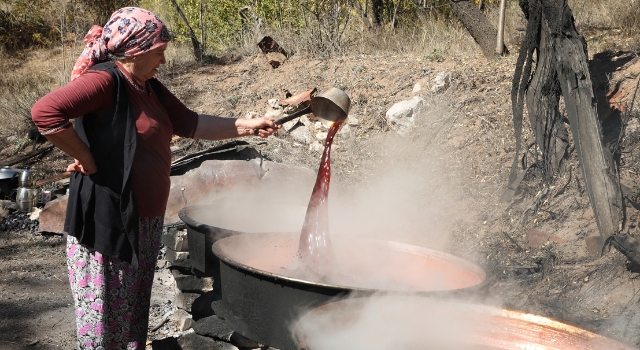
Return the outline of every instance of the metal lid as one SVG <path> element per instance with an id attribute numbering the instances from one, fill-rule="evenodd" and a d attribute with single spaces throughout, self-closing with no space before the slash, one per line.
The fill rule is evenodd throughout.
<path id="1" fill-rule="evenodd" d="M 0 168 L 0 180 L 6 179 L 10 179 L 14 177 L 20 170 L 6 167 L 2 167 L 4 168 Z"/>

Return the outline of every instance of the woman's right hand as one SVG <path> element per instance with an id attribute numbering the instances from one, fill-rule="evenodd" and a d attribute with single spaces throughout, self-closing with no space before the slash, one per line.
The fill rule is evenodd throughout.
<path id="1" fill-rule="evenodd" d="M 79 160 L 78 159 L 74 159 L 75 161 L 67 167 L 67 171 L 70 172 L 79 172 L 85 175 L 89 175 L 93 174 L 97 172 L 97 168 L 94 161 L 93 160 L 89 161 L 86 165 L 81 164 Z"/>

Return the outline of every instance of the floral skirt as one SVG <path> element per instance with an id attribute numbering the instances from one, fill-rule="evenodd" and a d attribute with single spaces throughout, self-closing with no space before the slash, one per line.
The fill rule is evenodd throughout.
<path id="1" fill-rule="evenodd" d="M 139 268 L 135 269 L 128 263 L 115 258 L 110 258 L 79 244 L 75 237 L 68 236 L 67 247 L 67 259 L 70 284 L 75 304 L 78 349 L 118 349 L 145 349 L 147 337 L 152 284 L 163 227 L 163 217 L 140 218 L 139 233 Z"/>

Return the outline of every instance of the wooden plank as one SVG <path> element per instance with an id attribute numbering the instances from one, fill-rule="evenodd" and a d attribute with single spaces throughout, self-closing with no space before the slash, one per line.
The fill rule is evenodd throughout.
<path id="1" fill-rule="evenodd" d="M 24 155 L 0 163 L 0 167 L 10 166 L 21 162 L 29 159 L 36 156 L 37 155 L 44 153 L 51 150 L 54 146 L 52 143 L 41 148 Z"/>

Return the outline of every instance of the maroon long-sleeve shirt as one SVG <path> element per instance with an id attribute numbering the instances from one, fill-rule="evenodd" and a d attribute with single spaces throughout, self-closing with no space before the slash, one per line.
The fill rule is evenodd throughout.
<path id="1" fill-rule="evenodd" d="M 137 141 L 132 173 L 133 190 L 137 200 L 139 217 L 148 217 L 164 215 L 170 188 L 170 167 L 171 161 L 170 140 L 173 135 L 193 137 L 197 126 L 198 114 L 188 108 L 162 84 L 163 104 L 148 85 L 147 92 L 139 91 L 129 84 L 128 93 L 132 112 L 136 117 Z M 61 127 L 60 131 L 64 129 L 70 120 L 83 115 L 87 118 L 109 110 L 114 104 L 113 82 L 108 72 L 93 70 L 89 70 L 65 86 L 46 95 L 33 105 L 31 113 L 33 121 L 41 131 L 51 130 Z M 117 62 L 115 63 L 128 80 L 134 81 L 129 73 Z"/>

